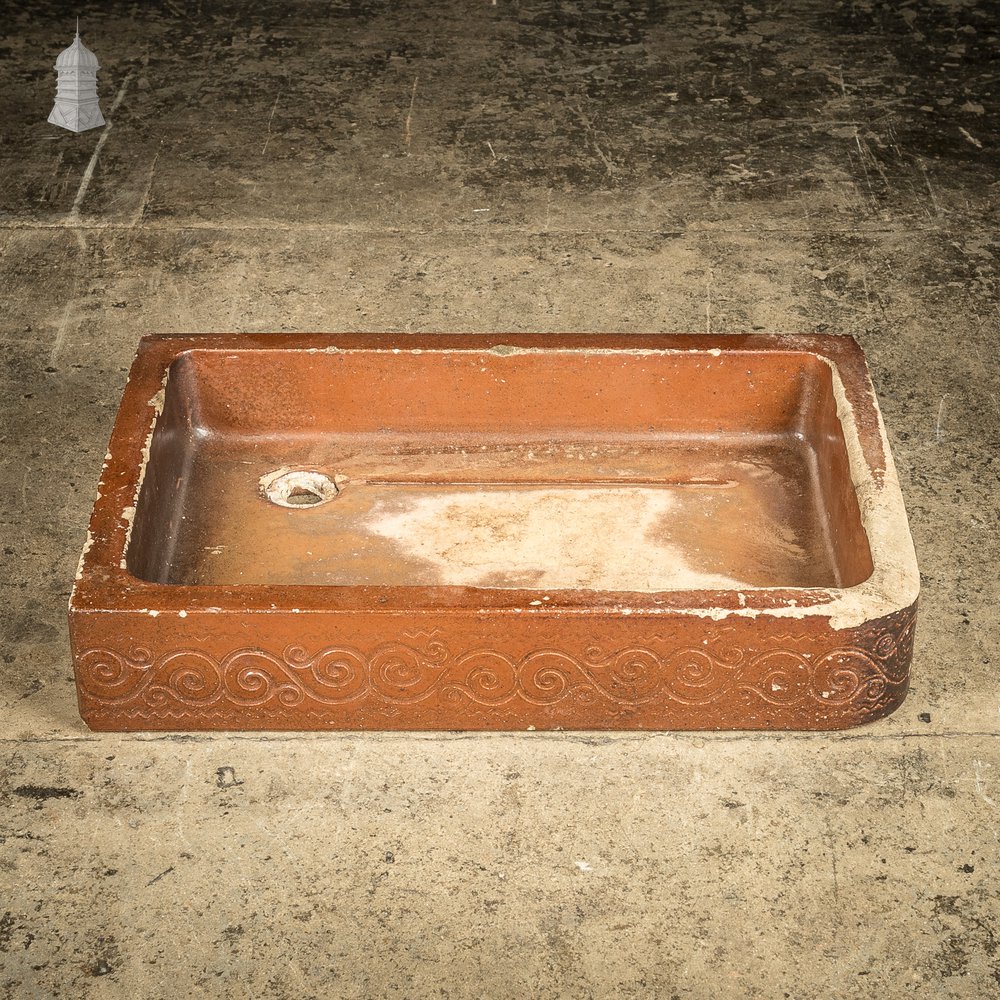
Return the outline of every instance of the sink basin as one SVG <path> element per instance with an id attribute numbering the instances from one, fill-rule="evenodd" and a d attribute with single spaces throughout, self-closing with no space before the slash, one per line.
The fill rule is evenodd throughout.
<path id="1" fill-rule="evenodd" d="M 297 335 L 151 336 L 142 340 L 122 400 L 70 606 L 71 635 L 81 715 L 94 729 L 828 729 L 854 725 L 888 714 L 906 695 L 919 578 L 903 505 L 871 383 L 858 345 L 846 337 L 693 336 Z"/>

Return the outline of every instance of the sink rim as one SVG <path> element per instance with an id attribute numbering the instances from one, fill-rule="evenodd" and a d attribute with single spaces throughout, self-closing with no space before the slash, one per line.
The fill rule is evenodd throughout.
<path id="1" fill-rule="evenodd" d="M 855 626 L 911 606 L 918 597 L 919 576 L 903 500 L 871 380 L 860 345 L 847 335 L 527 334 L 464 334 L 278 333 L 274 334 L 161 334 L 142 337 L 125 387 L 101 475 L 100 487 L 70 602 L 70 610 L 181 615 L 200 612 L 397 613 L 401 610 L 528 615 L 694 615 L 716 620 L 733 616 L 803 618 L 821 615 L 836 629 Z M 132 521 L 172 363 L 187 351 L 247 352 L 261 349 L 316 352 L 363 351 L 397 354 L 424 352 L 663 353 L 770 352 L 811 354 L 828 364 L 832 371 L 840 423 L 848 446 L 851 474 L 875 570 L 867 580 L 850 587 L 742 587 L 738 590 L 682 590 L 655 592 L 481 588 L 461 586 L 394 586 L 277 584 L 199 585 L 151 582 L 133 575 L 125 566 Z"/>

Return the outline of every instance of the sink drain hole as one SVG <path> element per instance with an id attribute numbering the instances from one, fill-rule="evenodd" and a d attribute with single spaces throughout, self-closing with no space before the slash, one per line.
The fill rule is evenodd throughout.
<path id="1" fill-rule="evenodd" d="M 300 506 L 311 506 L 323 502 L 324 498 L 318 493 L 311 489 L 296 487 L 287 496 L 286 501 L 289 505 Z"/>
<path id="2" fill-rule="evenodd" d="M 302 508 L 315 507 L 333 500 L 339 493 L 338 487 L 331 478 L 317 471 L 282 469 L 264 476 L 260 481 L 263 494 L 271 503 L 288 508 Z"/>

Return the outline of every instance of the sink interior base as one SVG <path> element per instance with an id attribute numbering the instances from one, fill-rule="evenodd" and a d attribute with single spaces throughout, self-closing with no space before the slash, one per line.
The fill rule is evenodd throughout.
<path id="1" fill-rule="evenodd" d="M 164 410 L 153 437 L 128 558 L 129 570 L 144 580 L 175 585 L 454 586 L 498 589 L 645 592 L 851 586 L 871 573 L 870 555 L 855 499 L 828 367 L 806 354 L 715 356 L 710 353 L 611 356 L 581 352 L 512 355 L 367 352 L 259 357 L 189 352 L 170 369 Z M 331 485 L 327 497 L 302 489 L 274 503 L 264 486 L 287 472 L 319 477 Z"/>
<path id="2" fill-rule="evenodd" d="M 838 555 L 822 466 L 810 444 L 789 435 L 692 441 L 620 441 L 424 442 L 389 436 L 363 440 L 193 440 L 164 518 L 171 530 L 156 534 L 157 548 L 145 570 L 161 584 L 261 584 L 355 586 L 450 586 L 552 590 L 643 591 L 840 586 L 852 568 Z M 325 501 L 305 489 L 300 502 L 281 505 L 268 500 L 260 482 L 285 470 L 316 472 L 338 485 L 335 498 Z"/>

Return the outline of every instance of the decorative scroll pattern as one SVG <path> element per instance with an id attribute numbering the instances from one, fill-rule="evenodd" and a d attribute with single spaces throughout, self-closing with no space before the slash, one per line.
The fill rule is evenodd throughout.
<path id="1" fill-rule="evenodd" d="M 77 678 L 83 704 L 95 710 L 131 720 L 212 718 L 246 709 L 272 716 L 276 724 L 295 715 L 329 719 L 332 709 L 365 703 L 381 705 L 393 714 L 430 699 L 458 708 L 471 704 L 486 708 L 520 702 L 524 706 L 604 707 L 611 712 L 672 705 L 692 709 L 722 703 L 790 708 L 808 703 L 838 714 L 860 714 L 900 700 L 906 687 L 916 613 L 909 609 L 882 621 L 882 628 L 852 634 L 856 642 L 816 653 L 801 652 L 810 636 L 773 638 L 774 647 L 751 652 L 720 639 L 709 645 L 672 648 L 668 639 L 654 635 L 645 645 L 609 650 L 592 645 L 575 654 L 558 648 L 538 648 L 516 659 L 490 648 L 454 654 L 436 631 L 405 634 L 406 642 L 387 642 L 368 652 L 334 644 L 314 652 L 292 644 L 279 655 L 257 648 L 237 649 L 220 658 L 198 649 L 175 649 L 157 656 L 143 647 L 125 653 L 107 648 L 88 649 L 77 657 Z"/>

